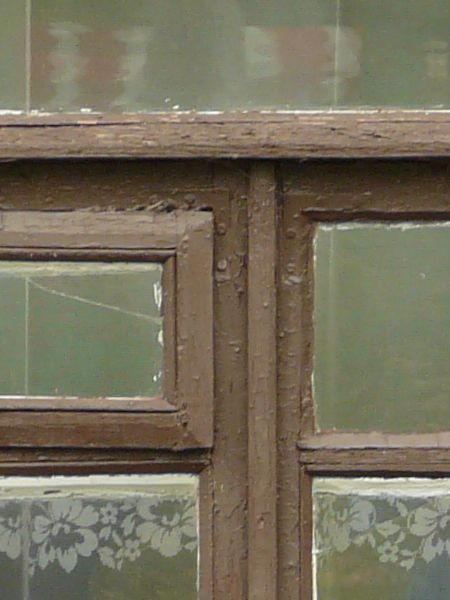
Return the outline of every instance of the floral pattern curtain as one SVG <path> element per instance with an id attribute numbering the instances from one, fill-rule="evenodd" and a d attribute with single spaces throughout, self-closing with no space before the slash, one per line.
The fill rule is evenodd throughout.
<path id="1" fill-rule="evenodd" d="M 314 558 L 318 596 L 319 600 L 344 600 L 346 593 L 356 600 L 369 597 L 375 592 L 379 598 L 395 598 L 399 600 L 439 600 L 450 597 L 450 490 L 435 492 L 432 480 L 427 480 L 428 490 L 421 494 L 408 492 L 399 481 L 394 479 L 390 490 L 385 487 L 377 491 L 377 480 L 373 481 L 371 489 L 358 490 L 357 480 L 347 480 L 342 491 L 322 486 L 314 493 Z M 352 481 L 356 491 L 351 491 Z"/>
<path id="2" fill-rule="evenodd" d="M 175 492 L 167 489 L 137 490 L 128 492 L 98 489 L 79 491 L 44 490 L 29 497 L 9 497 L 0 499 L 0 585 L 2 600 L 49 600 L 53 598 L 96 600 L 102 598 L 148 598 L 162 600 L 174 600 L 181 597 L 186 600 L 194 600 L 197 596 L 197 510 L 195 489 Z"/>

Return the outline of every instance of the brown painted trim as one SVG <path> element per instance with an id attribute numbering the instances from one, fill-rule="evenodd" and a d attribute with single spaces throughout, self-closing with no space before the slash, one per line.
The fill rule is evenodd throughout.
<path id="1" fill-rule="evenodd" d="M 298 457 L 302 465 L 310 472 L 315 474 L 326 473 L 340 475 L 348 473 L 353 475 L 358 474 L 363 475 L 367 473 L 402 473 L 412 475 L 416 473 L 450 473 L 450 453 L 448 448 L 437 449 L 404 447 L 387 449 L 361 449 L 357 448 L 349 449 L 337 448 L 331 449 L 301 450 Z"/>
<path id="2" fill-rule="evenodd" d="M 83 250 L 104 253 L 116 249 L 124 251 L 149 249 L 155 251 L 175 251 L 189 230 L 194 230 L 197 225 L 202 225 L 207 218 L 205 214 L 185 211 L 174 211 L 170 213 L 154 213 L 106 211 L 105 212 L 70 211 L 0 211 L 0 246 L 5 249 L 16 248 L 27 249 L 39 251 L 40 248 L 48 249 Z"/>
<path id="3" fill-rule="evenodd" d="M 177 335 L 176 324 L 177 320 L 176 305 L 176 258 L 172 256 L 164 262 L 164 266 L 162 276 L 162 291 L 163 295 L 162 302 L 163 328 L 163 363 L 164 373 L 163 386 L 165 399 L 173 406 L 177 407 L 176 389 L 177 383 Z"/>
<path id="4" fill-rule="evenodd" d="M 11 411 L 0 411 L 0 447 L 23 447 L 98 448 L 112 447 L 123 448 L 161 448 L 178 450 L 188 448 L 200 447 L 201 443 L 190 432 L 180 413 L 144 413 L 118 412 L 100 413 L 61 411 Z"/>
<path id="5" fill-rule="evenodd" d="M 35 158 L 75 158 L 90 157 L 145 158 L 292 158 L 421 157 L 450 156 L 450 112 L 411 111 L 344 112 L 264 113 L 259 112 L 212 114 L 200 114 L 100 115 L 2 116 L 0 123 L 0 159 Z"/>
<path id="6" fill-rule="evenodd" d="M 201 447 L 210 447 L 213 443 L 214 356 L 213 339 L 213 214 L 209 212 L 193 213 L 194 219 L 189 220 L 183 236 L 178 244 L 176 260 L 176 302 L 177 320 L 176 324 L 177 354 L 177 402 L 181 409 L 186 411 L 187 423 L 190 433 L 198 440 Z"/>
<path id="7" fill-rule="evenodd" d="M 214 165 L 214 183 L 216 187 L 229 190 L 228 199 L 218 196 L 212 196 L 215 222 L 214 297 L 215 318 L 214 323 L 215 369 L 214 442 L 212 458 L 212 467 L 214 494 L 214 519 L 212 551 L 214 566 L 214 600 L 247 600 L 247 480 L 248 476 L 247 463 L 248 436 L 247 423 L 247 261 L 247 209 L 246 205 L 247 185 L 247 171 L 245 165 L 237 163 L 231 165 L 222 163 Z"/>
<path id="8" fill-rule="evenodd" d="M 214 567 L 212 547 L 213 547 L 213 522 L 214 517 L 213 512 L 213 491 L 212 468 L 209 466 L 200 473 L 198 506 L 199 524 L 199 600 L 214 600 Z"/>
<path id="9" fill-rule="evenodd" d="M 276 324 L 277 246 L 277 208 L 274 164 L 259 164 L 252 165 L 250 173 L 249 214 L 248 344 L 249 358 L 249 407 L 248 420 L 249 442 L 249 500 L 248 510 L 249 532 L 249 559 L 248 600 L 274 600 L 277 596 L 277 572 L 278 568 L 277 551 L 277 392 Z"/>
<path id="10" fill-rule="evenodd" d="M 301 322 L 301 306 L 300 302 L 302 281 L 300 275 L 302 262 L 299 247 L 298 229 L 295 204 L 282 202 L 281 209 L 278 267 L 278 396 L 277 414 L 278 434 L 278 557 L 279 563 L 278 586 L 278 598 L 285 600 L 299 600 L 300 594 L 299 580 L 300 574 L 299 549 L 300 529 L 299 509 L 300 497 L 300 481 L 298 465 L 298 452 L 296 447 L 300 432 L 300 409 L 301 377 L 304 363 L 302 346 L 305 330 Z"/>

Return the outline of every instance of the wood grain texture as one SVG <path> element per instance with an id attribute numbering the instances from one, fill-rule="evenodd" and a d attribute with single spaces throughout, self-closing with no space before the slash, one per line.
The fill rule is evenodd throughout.
<path id="1" fill-rule="evenodd" d="M 283 201 L 281 207 L 278 266 L 278 402 L 277 406 L 278 440 L 278 555 L 279 563 L 278 586 L 278 597 L 287 600 L 299 600 L 300 594 L 299 580 L 300 574 L 299 549 L 300 531 L 299 509 L 300 497 L 300 484 L 298 464 L 298 452 L 295 448 L 300 434 L 300 404 L 302 376 L 304 372 L 303 343 L 305 330 L 302 324 L 302 280 L 301 275 L 302 257 L 299 218 L 294 204 Z"/>
<path id="2" fill-rule="evenodd" d="M 229 190 L 228 202 L 224 202 L 217 196 L 213 205 L 215 225 L 214 286 L 215 320 L 214 324 L 215 368 L 215 405 L 214 446 L 212 458 L 212 466 L 214 505 L 214 522 L 212 551 L 214 564 L 214 600 L 245 600 L 247 596 L 247 532 L 248 528 L 247 509 L 247 452 L 248 448 L 247 409 L 247 211 L 246 203 L 247 187 L 247 171 L 244 164 L 238 162 L 231 164 L 216 164 L 214 170 L 214 182 L 216 187 Z"/>
<path id="3" fill-rule="evenodd" d="M 411 111 L 333 112 L 311 112 L 286 114 L 253 112 L 214 114 L 198 114 L 106 115 L 2 116 L 0 123 L 0 159 L 28 158 L 65 158 L 98 157 L 137 158 L 337 158 L 361 157 L 450 156 L 450 117 L 449 112 Z"/>
<path id="4" fill-rule="evenodd" d="M 96 212 L 96 211 L 0 211 L 0 247 L 5 248 L 51 248 L 78 249 L 134 249 L 175 250 L 185 237 L 188 230 L 195 231 L 196 226 L 204 221 L 204 215 L 198 213 L 185 211 L 175 211 L 168 213 L 135 212 L 129 211 L 125 213 L 114 211 Z"/>
<path id="5" fill-rule="evenodd" d="M 248 316 L 249 386 L 249 483 L 249 505 L 248 509 L 249 529 L 249 600 L 275 600 L 277 596 L 277 574 L 278 570 L 277 549 L 277 362 L 276 354 L 277 274 L 277 203 L 274 164 L 255 164 L 250 171 L 249 219 L 249 279 Z"/>

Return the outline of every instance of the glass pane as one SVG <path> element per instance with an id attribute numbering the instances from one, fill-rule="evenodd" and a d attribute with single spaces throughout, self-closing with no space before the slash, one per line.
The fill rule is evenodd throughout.
<path id="1" fill-rule="evenodd" d="M 93 3 L 86 0 L 22 0 L 2 0 L 0 72 L 6 77 L 0 97 L 0 108 L 24 108 L 23 86 L 13 82 L 27 80 L 32 102 L 27 101 L 27 109 L 75 111 L 83 110 L 124 111 L 235 109 L 280 109 L 341 108 L 358 106 L 450 108 L 450 3 L 446 0 L 328 0 L 236 0 L 225 2 L 216 0 L 98 0 Z M 24 39 L 30 52 L 24 53 Z"/>
<path id="2" fill-rule="evenodd" d="M 450 597 L 450 480 L 412 479 L 337 479 L 317 479 L 314 484 L 314 537 L 313 560 L 315 596 L 318 600 L 446 600 Z"/>
<path id="3" fill-rule="evenodd" d="M 3 600 L 128 600 L 179 600 L 197 600 L 198 525 L 196 477 L 175 475 L 147 476 L 110 476 L 34 478 L 0 478 L 0 583 Z"/>
<path id="4" fill-rule="evenodd" d="M 26 0 L 1 0 L 0 5 L 0 110 L 26 110 L 26 49 L 27 45 L 26 34 Z"/>
<path id="5" fill-rule="evenodd" d="M 30 395 L 35 396 L 109 397 L 124 397 L 153 396 L 161 391 L 162 370 L 161 265 L 152 263 L 75 263 L 1 261 L 0 266 L 0 396 Z"/>
<path id="6" fill-rule="evenodd" d="M 318 227 L 315 240 L 315 335 L 314 388 L 317 422 L 319 429 L 381 430 L 391 432 L 437 431 L 450 428 L 450 371 L 448 367 L 450 363 L 450 223 L 436 224 L 404 224 L 357 224 L 323 225 Z"/>

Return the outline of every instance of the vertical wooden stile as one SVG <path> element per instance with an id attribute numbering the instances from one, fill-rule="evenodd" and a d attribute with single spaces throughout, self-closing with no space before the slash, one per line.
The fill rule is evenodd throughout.
<path id="1" fill-rule="evenodd" d="M 248 600 L 275 600 L 277 596 L 277 436 L 276 405 L 277 401 L 276 318 L 277 213 L 275 167 L 268 163 L 255 163 L 250 172 L 249 221 L 249 270 L 248 331 L 249 371 L 249 408 L 248 421 L 249 443 L 249 471 L 248 475 L 249 497 L 248 505 L 249 557 Z"/>

